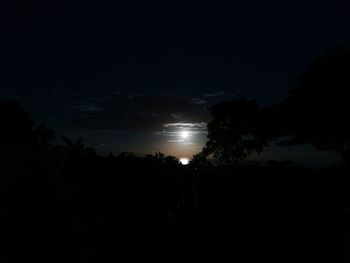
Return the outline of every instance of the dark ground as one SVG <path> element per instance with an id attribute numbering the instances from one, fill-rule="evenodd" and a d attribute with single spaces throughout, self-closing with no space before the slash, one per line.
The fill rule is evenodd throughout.
<path id="1" fill-rule="evenodd" d="M 288 163 L 269 162 L 265 165 L 257 165 L 226 167 L 213 167 L 207 164 L 182 166 L 175 159 L 157 155 L 138 158 L 128 154 L 106 157 L 91 155 L 66 154 L 61 147 L 47 145 L 40 147 L 5 147 L 2 151 L 0 168 L 1 182 L 1 262 L 24 262 L 32 258 L 37 261 L 58 262 L 113 262 L 125 258 L 147 260 L 199 260 L 210 259 L 218 261 L 222 258 L 247 262 L 265 260 L 283 262 L 305 260 L 315 262 L 345 262 L 349 260 L 350 215 L 349 180 L 346 169 L 337 167 L 313 170 Z"/>

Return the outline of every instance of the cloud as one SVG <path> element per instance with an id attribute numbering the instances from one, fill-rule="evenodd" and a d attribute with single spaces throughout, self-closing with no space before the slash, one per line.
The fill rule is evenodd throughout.
<path id="1" fill-rule="evenodd" d="M 239 97 L 241 92 L 239 89 L 236 89 L 236 90 L 228 92 L 226 91 L 220 91 L 210 92 L 202 94 L 202 96 L 208 100 L 215 100 L 219 99 L 220 100 L 235 97 Z"/>
<path id="2" fill-rule="evenodd" d="M 192 98 L 192 101 L 196 104 L 200 104 L 198 105 L 205 104 L 208 102 L 202 99 L 196 98 Z"/>
<path id="3" fill-rule="evenodd" d="M 71 106 L 72 109 L 75 109 L 84 113 L 89 112 L 97 112 L 106 111 L 106 109 L 97 105 L 93 104 L 79 104 Z"/>
<path id="4" fill-rule="evenodd" d="M 85 115 L 86 113 L 91 112 L 100 112 L 108 110 L 102 106 L 101 105 L 110 101 L 112 97 L 97 97 L 95 98 L 85 98 L 81 100 L 70 106 L 70 108 L 77 110 Z"/>
<path id="5" fill-rule="evenodd" d="M 180 96 L 174 95 L 153 95 L 149 96 L 143 95 L 139 95 L 123 96 L 119 94 L 115 94 L 111 97 L 93 98 L 87 98 L 76 103 L 71 108 L 81 113 L 78 118 L 72 121 L 72 125 L 79 128 L 86 127 L 93 129 L 105 129 L 140 132 L 157 132 L 166 129 L 170 130 L 185 127 L 193 129 L 201 129 L 205 126 L 209 116 L 208 111 L 208 107 L 206 101 L 195 97 Z"/>
<path id="6" fill-rule="evenodd" d="M 169 139 L 166 141 L 169 143 L 173 143 L 191 145 L 196 143 L 193 142 L 198 140 L 198 135 L 202 135 L 202 136 L 207 134 L 207 123 L 205 122 L 199 122 L 195 123 L 169 123 L 163 124 L 163 128 L 165 128 L 161 131 L 153 133 L 159 136 L 163 136 Z M 188 138 L 183 138 L 182 134 L 184 130 L 187 134 L 188 132 Z"/>
<path id="7" fill-rule="evenodd" d="M 204 97 L 219 97 L 227 95 L 227 93 L 223 91 L 219 91 L 215 92 L 207 93 L 203 94 Z"/>
<path id="8" fill-rule="evenodd" d="M 198 123 L 167 123 L 163 125 L 166 128 L 171 127 L 180 128 L 178 129 L 185 128 L 192 128 L 205 129 L 207 124 L 208 123 L 202 122 Z"/>

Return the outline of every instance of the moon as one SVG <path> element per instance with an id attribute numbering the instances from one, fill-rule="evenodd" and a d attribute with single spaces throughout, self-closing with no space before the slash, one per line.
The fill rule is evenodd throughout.
<path id="1" fill-rule="evenodd" d="M 180 137 L 184 139 L 188 138 L 190 135 L 191 134 L 187 131 L 181 131 L 180 133 Z"/>

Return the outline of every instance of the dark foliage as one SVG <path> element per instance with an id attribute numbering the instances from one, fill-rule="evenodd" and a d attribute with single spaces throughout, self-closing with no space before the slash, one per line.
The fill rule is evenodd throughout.
<path id="1" fill-rule="evenodd" d="M 13 144 L 25 144 L 32 143 L 34 140 L 32 130 L 33 123 L 29 115 L 25 110 L 21 108 L 17 102 L 11 101 L 0 101 L 0 120 L 1 124 L 0 135 L 0 146 L 8 143 Z"/>
<path id="2" fill-rule="evenodd" d="M 247 157 L 254 152 L 262 152 L 264 146 L 267 146 L 265 141 L 260 134 L 260 111 L 258 105 L 255 101 L 249 101 L 242 99 L 238 100 L 234 99 L 228 102 L 222 102 L 212 107 L 211 112 L 213 119 L 208 125 L 208 140 L 203 150 L 203 153 L 208 156 L 212 154 L 222 163 L 235 163 Z"/>
<path id="3" fill-rule="evenodd" d="M 1 246 L 4 250 L 0 257 L 3 262 L 22 262 L 30 258 L 43 262 L 48 259 L 52 262 L 70 261 L 75 262 L 107 262 L 118 260 L 122 257 L 150 259 L 168 257 L 204 259 L 218 255 L 238 260 L 242 257 L 251 260 L 266 258 L 293 262 L 303 255 L 309 260 L 333 262 L 337 259 L 348 260 L 347 240 L 349 233 L 348 212 L 349 208 L 348 179 L 344 171 L 335 169 L 309 170 L 292 164 L 273 162 L 264 165 L 232 167 L 190 165 L 184 166 L 158 153 L 144 158 L 125 153 L 118 156 L 81 155 L 77 157 L 63 154 L 61 162 L 54 166 L 45 159 L 30 160 L 19 173 L 7 163 L 6 173 L 1 172 Z"/>
<path id="4" fill-rule="evenodd" d="M 260 153 L 270 142 L 279 141 L 279 145 L 289 145 L 312 144 L 319 151 L 335 151 L 340 155 L 346 164 L 350 163 L 350 127 L 347 117 L 349 110 L 350 64 L 350 50 L 345 48 L 331 51 L 318 58 L 309 66 L 308 70 L 297 78 L 296 86 L 290 91 L 290 96 L 277 105 L 266 107 L 259 107 L 256 102 L 243 99 L 235 99 L 217 104 L 212 108 L 211 113 L 213 119 L 208 125 L 208 141 L 202 152 L 206 155 L 212 155 L 223 163 L 235 163 L 246 158 L 253 152 Z"/>
<path id="5" fill-rule="evenodd" d="M 33 145 L 44 144 L 54 139 L 54 132 L 42 125 L 34 127 L 32 120 L 29 114 L 20 106 L 18 102 L 14 101 L 6 101 L 0 100 L 0 121 L 1 125 L 0 134 L 0 147 L 7 145 Z"/>
<path id="6" fill-rule="evenodd" d="M 291 136 L 290 144 L 309 143 L 313 144 L 318 150 L 335 150 L 346 162 L 350 161 L 350 152 L 349 148 L 350 140 L 350 130 L 349 121 L 346 116 L 349 109 L 350 65 L 350 49 L 337 49 L 329 52 L 318 58 L 311 64 L 306 72 L 299 77 L 297 86 L 291 92 L 291 96 L 280 105 L 281 113 L 285 115 L 286 122 L 285 125 Z"/>

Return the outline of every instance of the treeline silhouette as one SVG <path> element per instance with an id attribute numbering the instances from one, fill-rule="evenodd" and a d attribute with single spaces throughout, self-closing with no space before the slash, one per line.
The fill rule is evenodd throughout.
<path id="1" fill-rule="evenodd" d="M 349 109 L 350 65 L 350 50 L 346 48 L 330 50 L 312 62 L 306 72 L 296 77 L 296 84 L 286 99 L 276 105 L 265 107 L 260 106 L 256 101 L 248 100 L 242 98 L 220 103 L 211 108 L 211 112 L 213 119 L 208 125 L 208 141 L 203 151 L 206 156 L 213 155 L 222 163 L 234 163 L 246 158 L 253 153 L 260 153 L 273 142 L 287 146 L 304 144 L 308 143 L 312 145 L 319 151 L 334 151 L 343 159 L 345 166 L 350 164 L 350 128 L 348 115 Z"/>
<path id="2" fill-rule="evenodd" d="M 310 169 L 294 163 L 270 161 L 265 164 L 240 162 L 254 152 L 261 152 L 276 140 L 283 145 L 311 143 L 320 150 L 336 150 L 346 163 L 348 162 L 348 132 L 344 116 L 347 105 L 344 93 L 339 93 L 349 80 L 346 76 L 349 58 L 347 50 L 338 50 L 324 56 L 312 64 L 307 72 L 301 76 L 296 87 L 285 101 L 271 107 L 261 107 L 255 102 L 242 99 L 235 99 L 215 105 L 212 109 L 213 120 L 208 125 L 208 141 L 202 152 L 194 156 L 189 165 L 181 165 L 176 158 L 157 153 L 139 157 L 127 152 L 118 155 L 100 156 L 91 148 L 86 148 L 81 137 L 77 141 L 61 137 L 62 146 L 50 143 L 55 137 L 53 131 L 43 126 L 35 126 L 28 113 L 17 102 L 0 101 L 0 262 L 25 262 L 31 259 L 44 262 L 111 262 L 121 260 L 126 256 L 130 260 L 213 260 L 220 261 L 224 258 L 247 262 L 259 260 L 294 262 L 302 258 L 308 261 L 339 262 L 349 262 L 350 214 L 349 178 L 347 165 L 318 169 Z M 211 162 L 210 157 L 216 158 L 217 162 Z"/>

